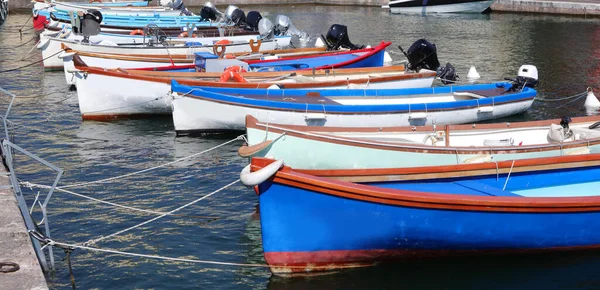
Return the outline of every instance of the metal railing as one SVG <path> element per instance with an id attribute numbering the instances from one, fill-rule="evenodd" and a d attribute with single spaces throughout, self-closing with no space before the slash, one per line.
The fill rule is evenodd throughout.
<path id="1" fill-rule="evenodd" d="M 16 95 L 0 87 L 0 92 L 12 97 L 5 114 L 1 116 L 3 123 L 5 136 L 2 142 L 2 151 L 5 164 L 9 173 L 10 182 L 27 229 L 28 233 L 38 231 L 38 227 L 43 225 L 43 234 L 50 239 L 50 230 L 46 207 L 63 173 L 63 170 L 46 161 L 38 156 L 29 152 L 21 147 L 13 143 L 12 133 L 9 129 L 14 128 L 14 123 L 7 119 L 9 115 L 16 98 Z M 49 190 L 43 202 L 39 203 L 42 211 L 42 220 L 38 223 L 35 222 L 30 210 L 24 197 L 14 167 L 14 154 L 15 150 L 19 152 L 57 172 L 53 185 Z M 30 236 L 34 249 L 41 266 L 44 271 L 55 271 L 54 259 L 52 246 L 42 246 L 38 240 Z M 48 252 L 48 256 L 44 253 L 45 248 Z"/>

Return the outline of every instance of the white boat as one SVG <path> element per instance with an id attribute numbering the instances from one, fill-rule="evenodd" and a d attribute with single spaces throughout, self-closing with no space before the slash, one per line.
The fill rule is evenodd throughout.
<path id="1" fill-rule="evenodd" d="M 389 8 L 391 13 L 423 14 L 432 13 L 481 13 L 488 9 L 495 0 L 391 0 L 385 8 Z"/>
<path id="2" fill-rule="evenodd" d="M 166 47 L 160 44 L 154 44 L 157 46 L 145 46 L 139 44 L 148 43 L 150 38 L 139 35 L 101 34 L 89 37 L 90 43 L 81 43 L 81 37 L 69 32 L 65 34 L 57 33 L 52 34 L 43 32 L 38 47 L 42 51 L 43 65 L 46 70 L 55 70 L 63 68 L 63 60 L 57 56 L 63 51 L 62 44 L 78 51 L 125 55 L 130 54 L 134 54 L 153 55 L 157 54 L 186 55 L 192 55 L 196 52 L 206 51 L 213 52 L 213 43 L 218 41 L 225 40 L 231 43 L 226 45 L 226 52 L 249 52 L 253 51 L 248 41 L 253 40 L 258 44 L 259 35 L 247 35 L 220 37 L 190 38 L 189 37 L 179 38 L 170 38 L 169 40 L 172 46 Z M 291 40 L 290 36 L 279 36 L 274 39 L 262 41 L 259 48 L 262 50 L 273 50 L 279 48 L 288 46 Z M 186 41 L 192 43 L 192 46 L 185 46 Z M 52 37 L 49 35 L 55 35 L 58 37 Z"/>
<path id="3" fill-rule="evenodd" d="M 240 73 L 249 82 L 243 83 L 220 82 L 223 73 L 166 73 L 150 71 L 136 71 L 119 69 L 115 70 L 77 66 L 80 71 L 74 73 L 77 84 L 77 89 L 80 111 L 84 120 L 102 120 L 120 118 L 142 117 L 158 114 L 172 114 L 171 101 L 171 88 L 170 81 L 174 78 L 181 82 L 196 86 L 253 87 L 267 87 L 276 84 L 292 87 L 316 88 L 325 89 L 356 87 L 370 88 L 377 87 L 422 87 L 431 86 L 436 72 L 426 71 L 419 73 L 405 73 L 403 67 L 360 68 L 352 69 L 322 70 L 312 71 L 249 73 Z"/>
<path id="4" fill-rule="evenodd" d="M 0 0 L 0 24 L 1 24 L 7 19 L 9 11 L 9 9 L 8 4 L 9 6 L 8 0 Z"/>
<path id="5" fill-rule="evenodd" d="M 290 125 L 301 125 L 335 127 L 383 127 L 470 123 L 503 117 L 526 111 L 533 103 L 536 93 L 535 89 L 522 85 L 505 83 L 408 89 L 375 90 L 371 89 L 316 90 L 237 89 L 207 88 L 185 86 L 173 81 L 172 85 L 173 97 L 173 119 L 175 129 L 178 135 L 187 134 L 245 130 L 245 115 L 252 115 L 266 122 Z"/>

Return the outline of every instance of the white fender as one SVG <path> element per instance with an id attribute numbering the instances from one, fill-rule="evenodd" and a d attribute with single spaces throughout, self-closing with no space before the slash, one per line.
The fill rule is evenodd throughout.
<path id="1" fill-rule="evenodd" d="M 467 77 L 469 80 L 473 81 L 481 78 L 480 74 L 479 74 L 474 66 L 471 66 L 468 72 Z"/>
<path id="2" fill-rule="evenodd" d="M 260 184 L 265 181 L 276 173 L 280 169 L 283 164 L 283 160 L 278 160 L 274 162 L 263 168 L 258 171 L 252 172 L 250 170 L 251 164 L 247 165 L 240 173 L 240 179 L 243 184 L 247 186 L 255 186 Z"/>
<path id="3" fill-rule="evenodd" d="M 393 60 L 390 55 L 386 50 L 384 53 L 384 63 L 391 63 Z"/>
<path id="4" fill-rule="evenodd" d="M 600 102 L 597 98 L 593 92 L 591 88 L 588 88 L 587 94 L 584 106 L 587 108 L 600 108 Z"/>

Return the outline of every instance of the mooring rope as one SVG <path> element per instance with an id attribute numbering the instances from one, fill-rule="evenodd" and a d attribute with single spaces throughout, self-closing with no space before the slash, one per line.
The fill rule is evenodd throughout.
<path id="1" fill-rule="evenodd" d="M 29 43 L 35 39 L 36 39 L 36 36 L 33 37 L 29 40 L 25 42 L 13 47 L 14 48 L 18 48 L 23 46 Z"/>
<path id="2" fill-rule="evenodd" d="M 83 244 L 86 245 L 94 244 L 98 242 L 115 236 L 137 228 L 164 217 L 172 214 L 187 207 L 207 198 L 219 192 L 232 186 L 241 180 L 237 179 L 236 180 L 208 194 L 204 196 L 186 204 L 168 212 L 156 217 L 143 222 L 125 229 L 119 231 L 107 236 L 102 236 L 98 238 L 90 240 Z"/>
<path id="3" fill-rule="evenodd" d="M 58 188 L 54 190 L 63 192 L 80 197 L 86 199 L 116 207 L 137 211 L 153 214 L 160 215 L 165 214 L 165 212 L 162 212 L 142 209 L 138 208 L 119 204 L 102 200 L 84 195 L 71 191 L 56 187 Z M 50 186 L 44 185 L 27 182 L 20 182 L 19 184 L 22 186 L 27 187 L 31 189 L 36 188 L 49 189 L 53 188 Z"/>
<path id="4" fill-rule="evenodd" d="M 196 263 L 199 264 L 208 264 L 226 266 L 248 267 L 259 268 L 270 268 L 271 266 L 267 264 L 251 263 L 244 263 L 226 262 L 210 260 L 179 258 L 155 255 L 143 254 L 128 252 L 111 249 L 107 249 L 92 247 L 84 245 L 81 245 L 58 242 L 46 237 L 42 237 L 38 232 L 28 231 L 35 238 L 46 245 L 55 246 L 64 249 L 79 249 L 91 251 L 108 253 L 121 255 L 170 261 Z M 309 268 L 314 270 L 325 269 L 329 269 L 330 265 L 319 266 L 283 265 L 278 265 L 277 268 L 288 269 L 305 269 Z M 361 267 L 361 265 L 336 265 L 335 269 L 348 269 Z"/>
<path id="5" fill-rule="evenodd" d="M 40 63 L 50 58 L 55 56 L 64 51 L 65 50 L 61 50 L 57 52 L 56 53 L 49 56 L 40 60 L 23 66 L 11 69 L 0 71 L 0 73 L 11 72 L 11 71 L 20 70 L 20 69 L 28 67 L 33 65 L 36 64 Z"/>
<path id="6" fill-rule="evenodd" d="M 586 92 L 580 93 L 573 95 L 561 98 L 554 99 L 540 98 L 535 98 L 536 101 L 549 102 L 555 102 L 567 100 L 575 98 L 579 99 L 580 98 L 587 95 L 587 90 Z"/>
<path id="7" fill-rule="evenodd" d="M 104 183 L 108 181 L 111 181 L 124 178 L 143 173 L 170 165 L 184 160 L 189 159 L 202 154 L 206 153 L 224 146 L 236 141 L 241 140 L 243 135 L 241 135 L 233 139 L 218 145 L 202 151 L 188 156 L 177 159 L 173 161 L 149 168 L 134 172 L 118 176 L 107 178 L 89 182 L 86 182 L 69 185 L 58 187 L 57 188 L 63 189 L 68 188 L 85 186 L 93 184 Z"/>

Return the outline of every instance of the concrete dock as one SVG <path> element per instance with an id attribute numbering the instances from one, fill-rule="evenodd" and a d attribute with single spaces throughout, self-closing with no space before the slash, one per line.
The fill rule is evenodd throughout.
<path id="1" fill-rule="evenodd" d="M 10 184 L 7 172 L 4 167 L 0 164 L 0 263 L 5 262 L 10 262 L 18 264 L 20 269 L 15 272 L 6 273 L 0 272 L 0 289 L 9 289 L 13 290 L 24 289 L 48 289 L 47 283 L 37 258 L 30 238 L 27 232 L 26 227 L 18 206 L 17 201 L 12 189 L 5 188 Z M 1 269 L 8 269 L 8 266 Z"/>
<path id="2" fill-rule="evenodd" d="M 492 11 L 511 12 L 534 13 L 571 15 L 596 16 L 600 16 L 600 0 L 562 0 L 558 1 L 544 0 L 496 0 L 491 7 Z"/>

